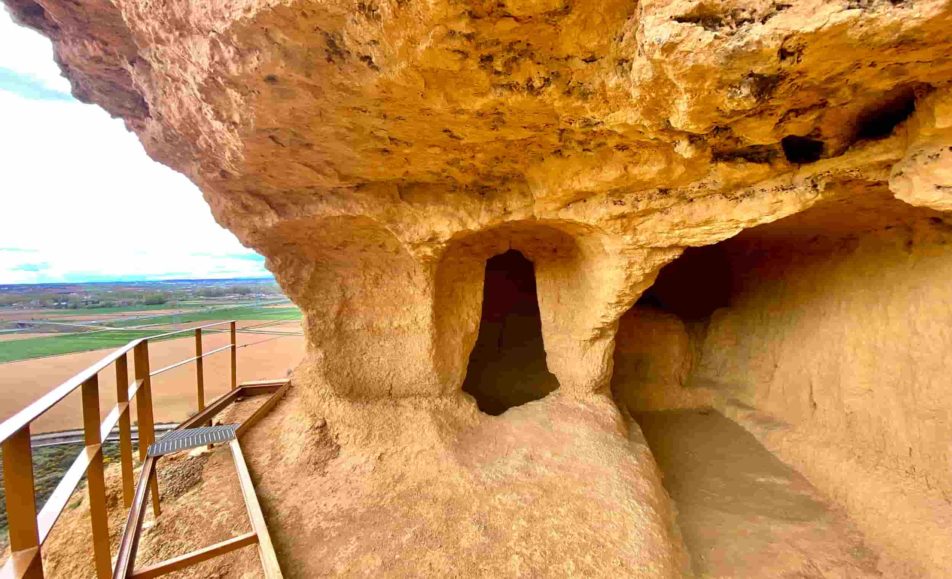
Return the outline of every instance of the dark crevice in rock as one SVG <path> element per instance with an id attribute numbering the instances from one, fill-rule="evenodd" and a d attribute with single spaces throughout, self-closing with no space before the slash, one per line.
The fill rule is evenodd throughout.
<path id="1" fill-rule="evenodd" d="M 792 163 L 799 164 L 805 164 L 812 163 L 820 159 L 823 155 L 825 151 L 825 146 L 823 142 L 819 140 L 807 137 L 793 135 L 789 135 L 781 139 L 781 146 L 787 160 Z"/>
<path id="2" fill-rule="evenodd" d="M 58 30 L 58 26 L 48 16 L 44 7 L 38 3 L 31 0 L 8 0 L 7 4 L 14 21 L 18 22 L 26 26 L 49 34 L 55 38 L 52 33 Z"/>
<path id="3" fill-rule="evenodd" d="M 673 18 L 674 22 L 689 24 L 699 25 L 706 30 L 714 32 L 726 25 L 722 15 L 710 13 L 696 13 L 687 15 L 679 16 Z"/>
<path id="4" fill-rule="evenodd" d="M 854 142 L 865 140 L 881 139 L 889 136 L 897 126 L 905 121 L 914 113 L 916 106 L 916 90 L 911 85 L 898 88 L 886 95 L 882 102 L 860 114 L 857 120 L 856 130 Z"/>
<path id="5" fill-rule="evenodd" d="M 723 29 L 736 30 L 752 24 L 763 24 L 793 5 L 788 3 L 775 2 L 771 5 L 757 9 L 743 8 L 725 9 L 718 5 L 702 3 L 689 13 L 673 17 L 674 22 L 697 25 L 711 32 L 716 32 Z"/>
<path id="6" fill-rule="evenodd" d="M 772 96 L 783 79 L 783 74 L 774 74 L 770 75 L 754 73 L 750 73 L 746 76 L 745 80 L 757 101 L 762 101 L 766 100 Z"/>
<path id="7" fill-rule="evenodd" d="M 687 248 L 681 256 L 662 268 L 654 284 L 641 295 L 635 305 L 656 308 L 676 315 L 684 321 L 693 321 L 706 319 L 717 309 L 728 306 L 732 289 L 729 263 L 720 244 L 698 248 Z"/>
<path id="8" fill-rule="evenodd" d="M 750 146 L 729 149 L 723 148 L 715 148 L 712 153 L 712 161 L 717 162 L 729 162 L 744 161 L 752 163 L 770 163 L 780 157 L 781 153 L 780 148 L 775 145 L 754 145 Z"/>

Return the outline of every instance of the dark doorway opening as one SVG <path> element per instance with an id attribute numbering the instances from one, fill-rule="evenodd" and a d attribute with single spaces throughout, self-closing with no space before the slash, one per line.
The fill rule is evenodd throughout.
<path id="1" fill-rule="evenodd" d="M 477 341 L 471 353 L 463 390 L 474 397 L 480 410 L 491 415 L 498 415 L 512 407 L 542 398 L 559 386 L 555 376 L 548 372 L 541 329 L 541 320 L 536 290 L 534 265 L 518 251 L 510 250 L 486 261 L 481 319 Z"/>
<path id="2" fill-rule="evenodd" d="M 686 322 L 697 321 L 707 319 L 716 309 L 728 306 L 732 290 L 731 269 L 730 261 L 721 244 L 717 244 L 698 248 L 687 248 L 682 255 L 662 268 L 654 284 L 642 294 L 636 303 L 637 307 L 649 307 L 675 314 Z"/>

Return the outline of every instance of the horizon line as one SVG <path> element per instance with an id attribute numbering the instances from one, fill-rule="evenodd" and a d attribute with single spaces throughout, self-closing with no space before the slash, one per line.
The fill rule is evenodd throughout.
<path id="1" fill-rule="evenodd" d="M 222 278 L 184 278 L 150 279 L 143 278 L 131 279 L 126 279 L 122 278 L 110 280 L 69 281 L 47 282 L 18 282 L 4 283 L 0 282 L 0 287 L 13 286 L 45 286 L 68 285 L 93 284 L 141 283 L 155 283 L 188 282 L 204 281 L 211 282 L 221 282 L 242 280 L 253 281 L 262 281 L 267 280 L 276 281 L 273 275 L 268 276 L 254 277 L 249 276 Z"/>

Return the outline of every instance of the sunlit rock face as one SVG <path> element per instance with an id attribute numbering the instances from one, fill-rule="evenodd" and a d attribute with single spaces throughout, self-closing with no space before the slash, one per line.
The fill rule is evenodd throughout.
<path id="1" fill-rule="evenodd" d="M 351 441 L 377 440 L 374 434 L 353 434 L 380 418 L 365 405 L 398 400 L 432 417 L 453 409 L 480 423 L 487 419 L 461 390 L 479 329 L 487 259 L 514 249 L 533 264 L 546 369 L 559 382 L 552 399 L 586 401 L 610 391 L 617 324 L 663 267 L 688 248 L 714 244 L 752 227 L 793 215 L 829 198 L 890 194 L 906 203 L 940 211 L 952 209 L 952 33 L 952 4 L 938 0 L 782 1 L 761 0 L 663 1 L 504 0 L 488 2 L 231 0 L 226 2 L 119 0 L 4 0 L 17 20 L 48 35 L 76 96 L 124 119 L 154 158 L 186 174 L 200 186 L 217 220 L 262 254 L 284 289 L 306 314 L 309 353 L 296 374 L 297 383 L 353 429 Z M 671 344 L 647 350 L 686 352 L 689 342 L 679 322 L 660 316 L 650 325 Z M 364 405 L 366 422 L 346 419 L 347 405 Z M 665 381 L 687 371 L 671 364 L 657 367 Z M 657 568 L 659 573 L 678 573 L 676 552 Z"/>
<path id="2" fill-rule="evenodd" d="M 536 245 L 552 255 L 537 256 L 538 288 L 549 365 L 565 392 L 589 393 L 608 384 L 614 325 L 659 267 L 686 246 L 706 244 L 806 207 L 833 189 L 843 176 L 881 181 L 900 156 L 907 167 L 890 180 L 905 198 L 935 206 L 948 202 L 939 182 L 930 192 L 910 192 L 917 182 L 949 179 L 930 164 L 926 143 L 906 149 L 905 132 L 882 143 L 929 92 L 940 91 L 952 74 L 947 2 L 610 2 L 532 1 L 488 2 L 149 2 L 129 0 L 70 3 L 7 0 L 17 19 L 50 35 L 76 95 L 124 118 L 154 157 L 189 175 L 201 186 L 218 219 L 266 257 L 288 294 L 308 312 L 313 364 L 319 364 L 341 394 L 357 397 L 436 395 L 458 389 L 478 320 L 482 261 L 508 245 L 530 253 Z"/>

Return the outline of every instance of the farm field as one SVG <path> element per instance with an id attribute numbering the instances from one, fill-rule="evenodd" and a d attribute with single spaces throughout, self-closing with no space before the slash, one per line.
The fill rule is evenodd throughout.
<path id="1" fill-rule="evenodd" d="M 16 338 L 17 334 L 4 334 L 0 351 L 0 364 L 21 360 L 108 348 L 115 348 L 133 340 L 180 328 L 180 324 L 199 325 L 204 322 L 235 320 L 276 321 L 301 319 L 301 312 L 295 307 L 282 304 L 281 307 L 263 307 L 251 305 L 240 305 L 198 310 L 184 314 L 160 315 L 143 318 L 126 313 L 112 320 L 106 319 L 108 326 L 131 329 L 112 331 L 86 331 L 82 328 L 70 333 L 20 335 L 21 339 Z"/>
<path id="2" fill-rule="evenodd" d="M 82 316 L 99 317 L 105 315 L 123 314 L 143 312 L 146 313 L 154 313 L 162 311 L 172 311 L 190 308 L 199 306 L 193 305 L 177 304 L 174 308 L 170 308 L 167 304 L 158 304 L 156 305 L 144 305 L 122 306 L 95 308 L 81 308 L 73 309 L 53 310 L 56 315 L 65 317 Z"/>
<path id="3" fill-rule="evenodd" d="M 113 347 L 104 349 L 0 364 L 0 421 L 7 418 L 78 372 L 91 365 L 107 354 Z M 238 331 L 238 380 L 245 381 L 285 377 L 304 355 L 304 338 L 300 335 L 249 334 Z M 153 378 L 153 397 L 156 420 L 160 422 L 178 422 L 196 411 L 195 366 L 192 362 Z M 33 434 L 81 427 L 81 412 L 78 390 L 35 422 Z M 194 337 L 186 337 L 150 343 L 152 371 L 194 356 Z M 206 400 L 211 400 L 228 390 L 230 379 L 229 354 L 226 350 L 205 358 L 205 380 Z M 101 410 L 103 417 L 115 402 L 116 380 L 111 366 L 100 373 Z M 228 333 L 206 334 L 203 341 L 204 350 L 208 351 L 229 344 Z M 301 334 L 300 321 L 285 321 L 261 329 L 271 332 Z M 263 321 L 248 320 L 239 322 L 239 328 L 262 325 Z M 130 355 L 130 378 L 134 366 Z M 4 347 L 17 342 L 4 342 Z"/>
<path id="4" fill-rule="evenodd" d="M 300 361 L 304 351 L 300 311 L 290 304 L 272 279 L 234 279 L 230 280 L 189 280 L 20 285 L 0 285 L 0 420 L 4 420 L 110 352 L 136 339 L 228 320 L 238 320 L 238 378 L 243 381 L 283 377 Z M 153 377 L 153 397 L 157 421 L 178 422 L 196 410 L 195 366 L 194 362 Z M 195 356 L 193 333 L 150 340 L 152 371 Z M 35 421 L 33 434 L 81 427 L 81 415 L 78 391 Z M 205 389 L 208 402 L 230 387 L 230 356 L 227 350 L 205 357 Z M 115 375 L 112 366 L 100 373 L 101 410 L 104 416 L 115 402 Z M 203 343 L 205 353 L 230 343 L 227 324 L 205 331 Z M 129 355 L 130 378 L 134 363 Z M 241 332 L 255 327 L 257 333 Z"/>
<path id="5" fill-rule="evenodd" d="M 50 314 L 51 310 L 15 309 L 0 309 L 0 323 L 7 322 L 11 320 L 14 320 L 33 317 L 42 315 L 43 316 Z"/>
<path id="6" fill-rule="evenodd" d="M 5 340 L 0 347 L 0 364 L 21 360 L 118 347 L 136 339 L 148 337 L 161 332 L 156 330 L 122 330 L 120 331 L 99 331 L 26 338 L 18 340 Z"/>
<path id="7" fill-rule="evenodd" d="M 240 306 L 173 315 L 163 316 L 141 320 L 118 322 L 112 325 L 119 327 L 136 326 L 144 324 L 152 325 L 178 323 L 188 323 L 206 321 L 244 320 L 301 320 L 302 314 L 298 308 L 284 304 L 279 307 Z"/>

